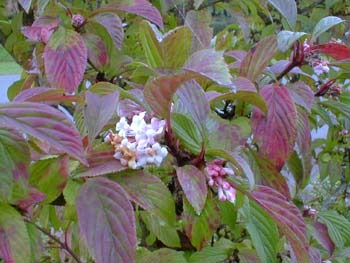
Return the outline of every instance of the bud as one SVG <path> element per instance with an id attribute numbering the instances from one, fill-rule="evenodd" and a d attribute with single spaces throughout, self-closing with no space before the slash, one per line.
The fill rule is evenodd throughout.
<path id="1" fill-rule="evenodd" d="M 71 22 L 74 28 L 79 28 L 85 23 L 85 19 L 82 15 L 78 14 L 74 14 L 72 17 Z"/>

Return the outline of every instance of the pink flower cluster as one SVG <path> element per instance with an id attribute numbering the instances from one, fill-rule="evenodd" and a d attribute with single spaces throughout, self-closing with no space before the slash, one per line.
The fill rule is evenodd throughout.
<path id="1" fill-rule="evenodd" d="M 168 153 L 166 147 L 162 147 L 157 141 L 162 137 L 165 124 L 165 120 L 160 120 L 154 117 L 151 119 L 150 123 L 146 123 L 145 118 L 146 111 L 133 116 L 131 124 L 129 124 L 126 118 L 122 117 L 116 125 L 117 134 L 110 132 L 105 141 L 110 141 L 115 148 L 115 152 L 114 157 L 120 161 L 122 165 L 127 166 L 130 168 L 135 169 L 142 167 L 148 164 L 155 164 L 159 166 Z"/>
<path id="2" fill-rule="evenodd" d="M 319 57 L 314 57 L 311 50 L 311 46 L 307 43 L 307 40 L 305 40 L 303 44 L 303 49 L 305 56 L 306 54 L 305 58 L 313 69 L 316 75 L 320 75 L 324 73 L 328 73 L 330 69 L 329 67 L 330 63 L 329 61 L 320 59 Z"/>
<path id="3" fill-rule="evenodd" d="M 234 203 L 236 198 L 236 191 L 229 182 L 224 179 L 225 177 L 234 175 L 234 171 L 230 168 L 224 167 L 224 161 L 219 159 L 215 159 L 214 161 L 208 163 L 207 166 L 206 170 L 208 178 L 208 185 L 213 187 L 217 187 L 218 191 L 218 196 L 220 201 L 224 201 L 228 200 L 230 202 Z"/>

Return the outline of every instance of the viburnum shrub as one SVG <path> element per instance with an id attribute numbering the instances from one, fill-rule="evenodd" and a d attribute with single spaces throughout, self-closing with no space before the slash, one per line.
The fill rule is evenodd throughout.
<path id="1" fill-rule="evenodd" d="M 150 1 L 145 0 L 75 1 L 18 0 L 1 2 L 0 42 L 23 69 L 20 80 L 10 86 L 7 93 L 9 102 L 0 105 L 0 262 L 12 263 L 43 262 L 65 262 L 128 263 L 137 262 L 192 263 L 232 262 L 256 263 L 296 262 L 301 263 L 350 262 L 349 186 L 350 178 L 350 114 L 348 24 L 341 17 L 350 7 L 347 1 L 305 1 L 285 0 L 249 1 Z"/>

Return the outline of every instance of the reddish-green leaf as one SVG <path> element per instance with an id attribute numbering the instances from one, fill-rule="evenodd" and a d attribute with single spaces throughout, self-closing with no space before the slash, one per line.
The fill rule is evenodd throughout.
<path id="1" fill-rule="evenodd" d="M 167 248 L 160 248 L 162 249 L 155 250 L 155 251 L 144 256 L 140 262 L 138 263 L 188 263 L 183 255 L 183 252 L 179 251 L 172 250 Z"/>
<path id="2" fill-rule="evenodd" d="M 31 167 L 29 180 L 30 184 L 38 188 L 41 192 L 45 193 L 46 197 L 45 202 L 49 203 L 55 200 L 62 192 L 66 184 L 68 178 L 70 174 L 69 171 L 69 159 L 67 155 L 56 158 L 52 158 L 39 160 L 34 163 Z"/>
<path id="3" fill-rule="evenodd" d="M 199 74 L 199 75 L 210 79 L 221 85 L 225 85 L 232 86 L 232 82 L 228 67 L 224 60 L 223 56 L 223 52 L 212 49 L 203 49 L 192 54 L 188 59 L 183 67 L 183 69 L 193 73 Z"/>
<path id="4" fill-rule="evenodd" d="M 127 194 L 117 183 L 101 177 L 100 178 L 90 179 L 80 188 L 76 203 L 78 215 L 80 231 L 85 239 L 90 252 L 97 262 L 104 263 L 127 262 L 135 262 L 135 253 L 137 241 L 136 236 L 136 231 L 134 214 L 132 205 L 127 198 Z"/>
<path id="5" fill-rule="evenodd" d="M 0 256 L 4 261 L 6 263 L 29 263 L 31 258 L 30 255 L 30 242 L 28 234 L 27 229 L 24 223 L 21 215 L 12 207 L 6 204 L 0 203 Z"/>
<path id="6" fill-rule="evenodd" d="M 116 8 L 116 9 L 141 16 L 147 19 L 161 28 L 163 28 L 163 21 L 160 13 L 157 8 L 154 7 L 149 1 L 145 0 L 134 0 L 132 1 L 128 0 L 125 0 L 121 1 L 116 2 L 118 3 L 113 3 L 107 6 Z"/>
<path id="7" fill-rule="evenodd" d="M 95 16 L 94 19 L 105 27 L 111 36 L 113 40 L 113 42 L 116 48 L 121 49 L 124 36 L 124 31 L 121 20 L 117 14 L 116 14 L 108 12 L 104 13 L 101 13 Z"/>
<path id="8" fill-rule="evenodd" d="M 191 54 L 202 49 L 206 49 L 210 47 L 210 43 L 213 35 L 213 29 L 210 24 L 212 18 L 210 13 L 207 10 L 195 11 L 192 10 L 186 13 L 185 24 L 192 32 L 192 41 Z"/>
<path id="9" fill-rule="evenodd" d="M 31 26 L 25 26 L 21 28 L 21 33 L 29 39 L 35 41 L 41 41 L 47 43 L 54 30 L 59 24 L 62 21 L 56 17 L 47 16 L 43 16 L 36 19 L 35 20 Z"/>
<path id="10" fill-rule="evenodd" d="M 19 191 L 26 192 L 28 187 L 27 183 L 28 179 L 28 167 L 31 159 L 27 157 L 30 156 L 29 148 L 27 143 L 22 135 L 14 130 L 0 129 L 0 157 L 2 161 L 0 164 L 0 199 L 10 200 L 13 195 L 13 191 L 16 184 L 20 187 Z"/>
<path id="11" fill-rule="evenodd" d="M 78 99 L 76 96 L 72 95 L 65 95 L 66 91 L 62 89 L 58 89 L 45 87 L 38 87 L 36 88 L 31 88 L 23 91 L 16 96 L 13 100 L 13 102 L 34 102 L 49 103 L 47 104 L 69 101 L 77 101 Z"/>
<path id="12" fill-rule="evenodd" d="M 193 246 L 200 250 L 211 238 L 213 234 L 217 228 L 220 224 L 220 215 L 219 208 L 210 195 L 208 195 L 206 201 L 205 206 L 200 215 L 197 215 L 192 206 L 188 203 L 187 199 L 184 199 L 183 225 L 187 236 L 190 240 Z"/>
<path id="13" fill-rule="evenodd" d="M 311 111 L 311 106 L 314 99 L 314 94 L 312 90 L 305 82 L 299 81 L 298 81 L 287 86 L 287 87 L 292 98 L 295 103 L 302 107 L 309 112 Z"/>
<path id="14" fill-rule="evenodd" d="M 313 225 L 314 233 L 316 238 L 322 246 L 322 247 L 326 249 L 330 256 L 331 255 L 334 253 L 335 246 L 329 235 L 328 230 L 326 225 L 316 221 L 312 223 L 314 224 Z"/>
<path id="15" fill-rule="evenodd" d="M 170 226 L 175 226 L 175 206 L 174 201 L 169 190 L 159 178 L 141 171 L 134 171 L 123 174 L 115 176 L 111 176 L 111 178 L 119 183 L 125 190 L 129 195 L 132 201 L 139 205 L 144 209 L 147 210 L 156 215 L 164 221 Z"/>
<path id="16" fill-rule="evenodd" d="M 222 262 L 230 256 L 234 249 L 234 245 L 232 241 L 224 238 L 221 238 L 215 242 L 213 246 L 208 246 L 204 248 L 200 251 L 193 253 L 189 259 L 189 263 L 205 263 Z"/>
<path id="17" fill-rule="evenodd" d="M 233 83 L 236 87 L 237 91 L 257 92 L 257 88 L 256 88 L 255 84 L 248 79 L 243 77 L 237 77 L 232 81 Z"/>
<path id="18" fill-rule="evenodd" d="M 275 35 L 263 39 L 254 47 L 249 51 L 245 57 L 241 62 L 240 69 L 241 76 L 246 77 L 254 82 L 257 78 L 263 71 L 278 51 L 277 40 Z"/>
<path id="19" fill-rule="evenodd" d="M 177 177 L 181 186 L 181 187 L 184 192 L 187 199 L 194 209 L 199 216 L 205 204 L 208 189 L 207 188 L 206 176 L 203 172 L 194 166 L 190 165 L 186 165 L 182 167 L 177 167 L 176 171 L 177 173 Z"/>
<path id="20" fill-rule="evenodd" d="M 22 103 L 0 104 L 0 127 L 9 128 L 15 128 L 36 138 L 47 143 L 47 144 L 61 152 L 64 152 L 75 158 L 87 166 L 87 162 L 84 155 L 81 138 L 72 121 L 63 113 L 45 104 L 25 102 L 27 103 Z"/>
<path id="21" fill-rule="evenodd" d="M 84 114 L 85 126 L 87 127 L 89 142 L 92 142 L 97 135 L 98 135 L 101 130 L 108 122 L 116 111 L 117 105 L 119 98 L 119 92 L 117 91 L 108 95 L 102 96 L 97 95 L 87 90 L 86 95 L 86 105 L 84 108 Z"/>
<path id="22" fill-rule="evenodd" d="M 312 46 L 311 45 L 310 51 L 316 51 L 331 57 L 337 60 L 339 60 L 350 59 L 350 48 L 345 45 L 337 43 L 326 43 L 328 44 L 323 44 Z"/>
<path id="23" fill-rule="evenodd" d="M 85 41 L 86 47 L 87 45 L 88 57 L 89 61 L 93 64 L 95 68 L 102 71 L 105 65 L 107 65 L 109 61 L 108 52 L 107 47 L 103 39 L 96 35 L 88 32 L 87 32 L 83 34 L 82 35 Z"/>
<path id="24" fill-rule="evenodd" d="M 296 1 L 294 0 L 268 0 L 268 2 L 276 8 L 287 20 L 290 26 L 293 27 L 295 26 L 297 19 L 297 8 Z"/>
<path id="25" fill-rule="evenodd" d="M 240 263 L 261 263 L 261 262 L 255 251 L 255 250 L 244 248 L 239 250 L 239 255 Z"/>
<path id="26" fill-rule="evenodd" d="M 93 177 L 120 171 L 126 169 L 127 167 L 121 165 L 120 161 L 114 158 L 115 150 L 113 146 L 109 143 L 104 143 L 99 145 L 93 149 L 90 149 L 87 154 L 87 159 L 90 167 L 79 166 L 74 172 L 74 177 Z"/>
<path id="27" fill-rule="evenodd" d="M 274 163 L 276 167 L 280 169 L 284 165 L 284 161 L 288 159 L 293 150 L 297 134 L 297 112 L 295 106 L 287 88 L 277 84 L 266 85 L 260 92 L 260 95 L 264 98 L 268 107 L 268 113 L 266 117 L 261 110 L 257 108 L 254 109 L 252 120 L 253 132 L 255 141 L 257 142 L 262 152 L 266 154 Z"/>
<path id="28" fill-rule="evenodd" d="M 170 108 L 171 102 L 173 95 L 182 83 L 192 78 L 192 76 L 183 74 L 175 74 L 177 75 L 163 76 L 159 77 L 148 80 L 145 86 L 144 93 L 145 99 L 155 113 L 160 116 L 166 118 L 170 112 Z"/>
<path id="29" fill-rule="evenodd" d="M 308 242 L 306 235 L 306 228 L 305 223 L 299 210 L 294 204 L 286 199 L 286 197 L 275 190 L 269 187 L 263 186 L 259 186 L 256 191 L 251 192 L 250 195 L 275 221 L 280 231 L 285 235 L 289 242 L 296 258 L 298 262 L 309 263 L 311 262 L 308 252 L 309 247 Z"/>
<path id="30" fill-rule="evenodd" d="M 72 30 L 61 27 L 54 33 L 53 33 L 48 43 L 45 47 L 44 53 L 43 55 L 46 75 L 49 82 L 53 87 L 65 89 L 68 92 L 74 92 L 76 88 L 77 88 L 83 77 L 87 63 L 87 49 L 83 38 L 76 32 Z"/>

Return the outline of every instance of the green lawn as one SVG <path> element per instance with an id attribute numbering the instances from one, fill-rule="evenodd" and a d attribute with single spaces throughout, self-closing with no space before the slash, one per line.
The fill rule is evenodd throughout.
<path id="1" fill-rule="evenodd" d="M 20 74 L 22 70 L 22 69 L 12 58 L 4 48 L 0 45 L 0 75 L 5 75 Z"/>

